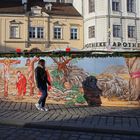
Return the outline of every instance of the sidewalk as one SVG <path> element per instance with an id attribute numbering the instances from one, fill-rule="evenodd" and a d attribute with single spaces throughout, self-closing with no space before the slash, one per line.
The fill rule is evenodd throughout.
<path id="1" fill-rule="evenodd" d="M 42 128 L 60 130 L 74 131 L 91 132 L 109 133 L 119 134 L 140 135 L 140 108 L 110 107 L 101 107 L 73 106 L 58 105 L 50 104 L 46 106 L 49 108 L 49 112 L 44 112 L 36 110 L 36 109 L 33 103 L 19 103 L 8 101 L 4 101 L 0 100 L 0 124 L 4 124 L 23 127 L 32 128 Z"/>

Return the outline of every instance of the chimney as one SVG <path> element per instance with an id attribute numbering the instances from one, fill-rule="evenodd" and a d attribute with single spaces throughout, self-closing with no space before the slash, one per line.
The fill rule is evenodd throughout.
<path id="1" fill-rule="evenodd" d="M 46 10 L 47 10 L 51 11 L 52 9 L 52 4 L 50 3 L 45 5 Z"/>
<path id="2" fill-rule="evenodd" d="M 24 9 L 26 13 L 27 11 L 27 3 L 24 3 Z"/>
<path id="3" fill-rule="evenodd" d="M 27 3 L 27 0 L 22 0 L 22 4 Z"/>
<path id="4" fill-rule="evenodd" d="M 22 4 L 24 5 L 24 10 L 26 13 L 27 9 L 27 0 L 22 0 Z"/>

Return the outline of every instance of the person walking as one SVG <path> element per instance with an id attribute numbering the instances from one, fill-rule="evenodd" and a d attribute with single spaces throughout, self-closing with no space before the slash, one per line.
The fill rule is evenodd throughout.
<path id="1" fill-rule="evenodd" d="M 49 109 L 45 108 L 45 104 L 48 93 L 47 92 L 47 87 L 48 85 L 51 86 L 51 83 L 49 82 L 47 74 L 45 68 L 45 61 L 44 59 L 40 59 L 38 63 L 38 65 L 35 70 L 35 76 L 37 87 L 41 93 L 41 96 L 38 102 L 38 103 L 35 104 L 35 105 L 38 110 L 45 111 L 49 111 L 47 110 Z"/>

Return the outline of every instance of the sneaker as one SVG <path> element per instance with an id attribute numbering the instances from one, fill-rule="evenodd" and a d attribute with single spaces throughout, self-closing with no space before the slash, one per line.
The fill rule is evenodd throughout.
<path id="1" fill-rule="evenodd" d="M 48 109 L 44 107 L 43 107 L 39 110 L 44 111 L 46 111 L 47 113 Z"/>
<path id="2" fill-rule="evenodd" d="M 35 106 L 38 110 L 41 110 L 40 104 L 36 103 Z"/>

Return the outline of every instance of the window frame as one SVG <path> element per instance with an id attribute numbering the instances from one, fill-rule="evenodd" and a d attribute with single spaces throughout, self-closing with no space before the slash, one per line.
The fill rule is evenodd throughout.
<path id="1" fill-rule="evenodd" d="M 58 26 L 58 25 L 57 26 L 54 26 L 54 28 L 53 28 L 53 37 L 54 39 L 61 40 L 62 39 L 62 26 Z M 55 29 L 57 29 L 56 32 Z M 60 31 L 57 30 L 60 29 Z M 60 33 L 60 36 L 59 33 Z M 56 33 L 56 34 L 55 34 Z M 56 35 L 56 36 L 55 36 Z"/>
<path id="2" fill-rule="evenodd" d="M 9 33 L 10 39 L 20 39 L 20 28 L 19 24 L 11 24 L 10 27 L 10 35 Z M 18 31 L 14 30 L 12 30 L 13 27 L 17 27 Z M 14 31 L 14 32 L 13 33 L 13 31 Z"/>
<path id="3" fill-rule="evenodd" d="M 70 40 L 78 40 L 79 39 L 78 32 L 78 27 L 76 26 L 71 26 L 70 29 Z M 74 31 L 72 31 L 73 28 L 75 30 L 76 28 L 76 32 Z"/>
<path id="4" fill-rule="evenodd" d="M 41 27 L 33 27 L 33 26 L 29 28 L 29 38 L 32 39 L 44 39 L 44 27 L 39 26 Z M 41 32 L 41 30 L 42 30 L 42 31 Z"/>
<path id="5" fill-rule="evenodd" d="M 65 0 L 56 0 L 57 3 L 65 3 Z"/>
<path id="6" fill-rule="evenodd" d="M 119 12 L 120 10 L 120 4 L 121 4 L 119 0 L 112 0 L 112 11 L 114 11 Z M 117 4 L 118 4 L 118 5 L 117 6 Z"/>
<path id="7" fill-rule="evenodd" d="M 95 0 L 89 0 L 88 3 L 89 1 L 88 9 L 89 13 L 91 13 L 95 12 Z"/>
<path id="8" fill-rule="evenodd" d="M 95 26 L 93 25 L 94 26 L 89 26 L 88 29 L 88 37 L 89 39 L 94 38 L 95 38 Z M 92 30 L 92 28 L 93 28 L 93 29 Z"/>
<path id="9" fill-rule="evenodd" d="M 127 12 L 134 13 L 136 10 L 136 1 L 134 0 L 127 0 Z"/>
<path id="10" fill-rule="evenodd" d="M 121 25 L 113 24 L 113 37 L 116 38 L 121 38 L 122 34 Z"/>
<path id="11" fill-rule="evenodd" d="M 134 26 L 128 25 L 128 38 L 135 38 L 136 36 L 136 26 Z"/>

